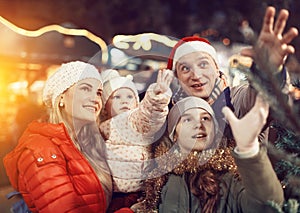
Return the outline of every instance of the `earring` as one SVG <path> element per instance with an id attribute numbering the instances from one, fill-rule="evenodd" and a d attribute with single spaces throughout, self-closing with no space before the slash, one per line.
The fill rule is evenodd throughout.
<path id="1" fill-rule="evenodd" d="M 59 107 L 62 107 L 60 108 L 64 107 L 63 98 L 61 96 L 61 100 L 59 102 Z"/>
<path id="2" fill-rule="evenodd" d="M 64 104 L 61 100 L 59 103 L 59 107 L 64 107 Z"/>

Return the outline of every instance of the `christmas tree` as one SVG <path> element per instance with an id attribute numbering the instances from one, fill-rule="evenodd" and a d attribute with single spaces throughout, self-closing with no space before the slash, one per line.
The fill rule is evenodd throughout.
<path id="1" fill-rule="evenodd" d="M 269 204 L 278 212 L 286 212 L 293 213 L 300 212 L 299 204 L 300 202 L 300 160 L 299 156 L 300 150 L 300 101 L 294 98 L 290 91 L 281 84 L 282 72 L 275 71 L 273 70 L 278 70 L 268 63 L 268 53 L 263 49 L 259 49 L 259 46 L 254 46 L 258 54 L 255 59 L 256 64 L 253 65 L 253 72 L 249 72 L 249 70 L 242 66 L 238 67 L 247 77 L 252 86 L 269 102 L 271 114 L 276 119 L 271 123 L 271 127 L 276 133 L 276 139 L 274 143 L 267 143 L 268 153 L 276 158 L 274 168 L 282 184 L 285 195 L 285 202 L 283 206 L 280 205 L 271 201 Z M 300 89 L 299 80 L 295 80 L 292 84 L 295 89 Z M 292 98 L 289 102 L 288 100 Z"/>

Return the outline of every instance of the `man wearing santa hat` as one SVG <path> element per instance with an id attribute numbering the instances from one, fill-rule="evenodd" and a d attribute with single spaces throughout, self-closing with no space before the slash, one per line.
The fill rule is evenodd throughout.
<path id="1" fill-rule="evenodd" d="M 173 103 L 187 96 L 193 96 L 200 97 L 206 100 L 213 108 L 220 125 L 221 130 L 226 135 L 231 132 L 226 132 L 228 129 L 221 111 L 224 106 L 230 107 L 238 118 L 242 117 L 250 110 L 254 103 L 257 92 L 251 86 L 246 84 L 235 87 L 229 88 L 223 73 L 220 71 L 217 57 L 217 53 L 215 49 L 207 39 L 194 36 L 182 38 L 173 48 L 169 56 L 167 68 L 173 70 L 178 80 L 179 86 L 178 90 L 173 94 Z M 255 72 L 264 72 L 257 67 L 265 68 L 273 68 L 281 82 L 282 89 L 288 85 L 287 74 L 282 65 L 283 65 L 288 54 L 292 54 L 295 52 L 294 48 L 290 43 L 298 34 L 297 28 L 291 28 L 284 35 L 283 33 L 288 17 L 288 11 L 284 9 L 280 11 L 274 26 L 275 7 L 267 7 L 262 28 L 255 46 L 250 49 L 246 49 L 242 51 L 243 56 L 251 56 L 255 63 L 252 63 L 251 70 Z M 263 51 L 267 54 L 265 59 L 260 56 Z M 262 133 L 262 138 L 267 138 Z"/>

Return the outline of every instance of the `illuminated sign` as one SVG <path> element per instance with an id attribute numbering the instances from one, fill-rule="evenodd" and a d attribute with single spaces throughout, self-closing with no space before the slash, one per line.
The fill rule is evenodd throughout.
<path id="1" fill-rule="evenodd" d="M 49 25 L 41 28 L 37 30 L 26 30 L 16 26 L 2 17 L 0 15 L 0 23 L 1 23 L 6 26 L 13 31 L 21 35 L 29 37 L 38 37 L 48 32 L 55 31 L 67 36 L 83 36 L 87 38 L 98 45 L 101 49 L 102 53 L 102 63 L 105 64 L 107 63 L 108 57 L 107 45 L 106 44 L 101 38 L 95 35 L 87 30 L 83 29 L 71 29 L 58 25 Z"/>

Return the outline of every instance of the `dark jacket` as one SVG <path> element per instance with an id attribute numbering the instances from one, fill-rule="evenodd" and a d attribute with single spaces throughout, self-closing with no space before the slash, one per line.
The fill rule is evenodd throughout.
<path id="1" fill-rule="evenodd" d="M 273 209 L 265 203 L 268 201 L 274 201 L 277 203 L 282 204 L 284 200 L 283 190 L 267 156 L 265 148 L 261 148 L 260 152 L 256 156 L 246 159 L 242 159 L 235 155 L 234 156 L 242 181 L 235 178 L 230 172 L 224 175 L 221 180 L 221 187 L 220 191 L 221 197 L 219 204 L 217 208 L 217 212 L 232 212 L 236 213 L 241 212 L 261 212 L 265 213 L 269 212 L 273 212 Z M 180 213 L 184 212 L 201 213 L 201 208 L 199 204 L 199 200 L 189 191 L 188 186 L 185 180 L 185 174 L 181 175 L 170 174 L 167 182 L 162 189 L 161 194 L 161 201 L 159 205 L 159 212 L 166 213 Z"/>

